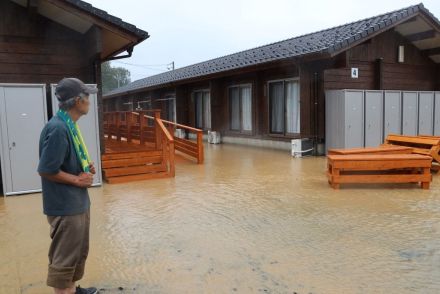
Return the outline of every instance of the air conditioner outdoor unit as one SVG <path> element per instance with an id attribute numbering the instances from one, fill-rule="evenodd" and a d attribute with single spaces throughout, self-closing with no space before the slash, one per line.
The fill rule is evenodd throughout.
<path id="1" fill-rule="evenodd" d="M 183 139 L 186 139 L 186 133 L 185 129 L 176 129 L 174 135 L 175 137 Z"/>
<path id="2" fill-rule="evenodd" d="M 291 142 L 291 155 L 296 158 L 298 158 L 307 155 L 312 155 L 313 148 L 313 144 L 312 140 L 308 139 L 293 139 Z"/>
<path id="3" fill-rule="evenodd" d="M 221 142 L 220 133 L 216 131 L 208 131 L 208 143 L 215 144 L 219 144 Z"/>

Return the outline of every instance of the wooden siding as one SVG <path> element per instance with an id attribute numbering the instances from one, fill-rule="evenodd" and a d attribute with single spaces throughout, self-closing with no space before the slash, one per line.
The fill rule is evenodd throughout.
<path id="1" fill-rule="evenodd" d="M 0 82 L 5 83 L 54 83 L 67 76 L 75 76 L 87 83 L 96 83 L 95 69 L 91 61 L 94 57 L 99 46 L 92 46 L 93 39 L 88 34 L 84 36 L 49 20 L 10 1 L 0 1 L 0 9 L 3 13 L 0 19 Z M 90 46 L 96 50 L 88 50 L 87 55 L 83 49 Z"/>
<path id="2" fill-rule="evenodd" d="M 438 79 L 436 73 L 437 67 L 435 63 L 421 53 L 420 50 L 410 43 L 400 35 L 392 30 L 390 30 L 365 43 L 359 45 L 347 51 L 348 62 L 343 67 L 337 68 L 329 68 L 324 70 L 324 89 L 340 89 L 344 88 L 357 89 L 412 90 L 433 90 L 438 89 Z M 397 63 L 398 45 L 405 45 L 405 59 L 404 63 Z M 350 71 L 352 67 L 359 68 L 359 78 L 355 79 L 351 77 Z M 379 66 L 378 59 L 382 60 L 382 66 Z"/>
<path id="3" fill-rule="evenodd" d="M 284 136 L 269 134 L 269 119 L 268 82 L 272 80 L 281 80 L 298 77 L 300 81 L 301 117 L 300 137 L 307 138 L 316 138 L 319 142 L 323 142 L 325 135 L 325 89 L 379 89 L 418 90 L 440 90 L 440 66 L 436 65 L 419 50 L 397 33 L 391 30 L 332 58 L 311 61 L 299 60 L 288 60 L 228 73 L 227 75 L 210 77 L 203 77 L 199 80 L 182 82 L 176 86 L 177 119 L 179 123 L 194 126 L 195 120 L 194 102 L 191 95 L 194 90 L 205 89 L 211 89 L 211 102 L 212 130 L 219 131 L 222 135 L 286 141 L 299 136 Z M 230 117 L 228 91 L 228 87 L 242 84 L 252 84 L 252 101 L 253 129 L 251 133 L 232 131 L 230 127 Z M 405 63 L 397 63 L 397 49 L 402 43 L 405 47 Z M 359 78 L 351 79 L 351 67 L 357 67 L 359 71 Z M 170 87 L 163 87 L 162 92 L 170 91 Z M 150 94 L 158 91 L 145 91 Z"/>

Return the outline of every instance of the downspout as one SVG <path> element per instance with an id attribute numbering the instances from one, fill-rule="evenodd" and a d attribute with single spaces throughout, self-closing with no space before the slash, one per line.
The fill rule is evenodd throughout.
<path id="1" fill-rule="evenodd" d="M 103 62 L 115 60 L 127 58 L 129 58 L 131 57 L 133 52 L 134 46 L 129 47 L 126 51 L 127 51 L 127 53 L 126 55 L 110 57 L 105 59 L 101 60 L 101 64 Z"/>
<path id="2" fill-rule="evenodd" d="M 314 124 L 313 128 L 314 130 L 314 136 L 313 145 L 315 156 L 319 155 L 318 152 L 318 131 L 319 119 L 318 110 L 319 112 L 318 105 L 318 93 L 319 89 L 318 84 L 318 72 L 314 72 L 313 83 L 313 95 L 314 95 L 313 99 L 314 107 Z"/>

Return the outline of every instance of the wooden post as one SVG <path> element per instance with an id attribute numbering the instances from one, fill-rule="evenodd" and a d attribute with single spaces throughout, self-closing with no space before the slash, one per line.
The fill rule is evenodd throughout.
<path id="1" fill-rule="evenodd" d="M 421 185 L 422 189 L 429 189 L 430 185 L 430 182 L 428 181 L 426 182 L 422 182 Z M 424 169 L 423 167 L 423 175 L 427 175 L 431 176 L 430 168 L 429 167 L 425 167 Z"/>
<path id="2" fill-rule="evenodd" d="M 157 123 L 158 120 L 160 120 L 160 110 L 156 110 L 155 112 L 154 110 L 155 126 L 154 128 L 155 132 L 155 136 L 156 142 L 155 140 L 156 149 L 160 149 L 162 141 L 160 128 L 158 124 Z"/>
<path id="3" fill-rule="evenodd" d="M 140 134 L 139 132 L 140 140 L 140 144 L 143 145 L 144 145 L 145 141 L 144 134 L 144 120 L 145 122 L 144 114 L 141 110 L 139 113 L 139 128 Z"/>
<path id="4" fill-rule="evenodd" d="M 175 153 L 174 146 L 174 142 L 170 142 L 168 143 L 169 149 L 168 148 L 169 153 L 169 157 L 168 155 L 169 161 L 169 172 L 170 176 L 175 176 L 175 157 L 174 159 Z"/>
<path id="5" fill-rule="evenodd" d="M 198 131 L 197 134 L 197 145 L 198 149 L 197 156 L 198 154 L 197 162 L 198 164 L 202 164 L 204 161 L 204 154 L 203 137 L 203 133 L 202 131 Z"/>
<path id="6" fill-rule="evenodd" d="M 332 173 L 333 179 L 332 186 L 334 189 L 338 189 L 340 188 L 340 184 L 338 182 L 340 174 L 340 170 L 337 168 L 333 168 L 332 166 Z M 335 184 L 335 179 L 337 179 L 336 183 Z"/>
<path id="7" fill-rule="evenodd" d="M 121 141 L 121 133 L 120 129 L 121 121 L 120 123 L 121 118 L 120 117 L 120 113 L 118 112 L 116 112 L 116 139 L 117 141 Z"/>
<path id="8" fill-rule="evenodd" d="M 132 127 L 132 120 L 133 114 L 130 112 L 126 112 L 126 127 L 127 137 L 127 141 L 129 144 L 132 140 L 132 133 L 131 135 Z"/>

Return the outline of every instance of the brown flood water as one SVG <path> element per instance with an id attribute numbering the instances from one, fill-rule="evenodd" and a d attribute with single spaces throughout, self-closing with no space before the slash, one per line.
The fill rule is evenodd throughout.
<path id="1" fill-rule="evenodd" d="M 229 145 L 206 145 L 206 165 L 198 165 L 179 158 L 175 178 L 106 186 L 90 189 L 92 213 L 91 249 L 85 277 L 81 282 L 82 286 L 94 285 L 105 290 L 100 293 L 365 293 L 440 293 L 440 175 L 435 175 L 430 191 L 423 190 L 414 185 L 354 185 L 335 191 L 328 186 L 325 176 L 325 158 L 313 158 L 293 159 L 285 152 Z M 41 194 L 5 198 L 0 200 L 0 293 L 52 293 L 45 285 L 49 239 L 49 228 L 42 211 Z"/>

